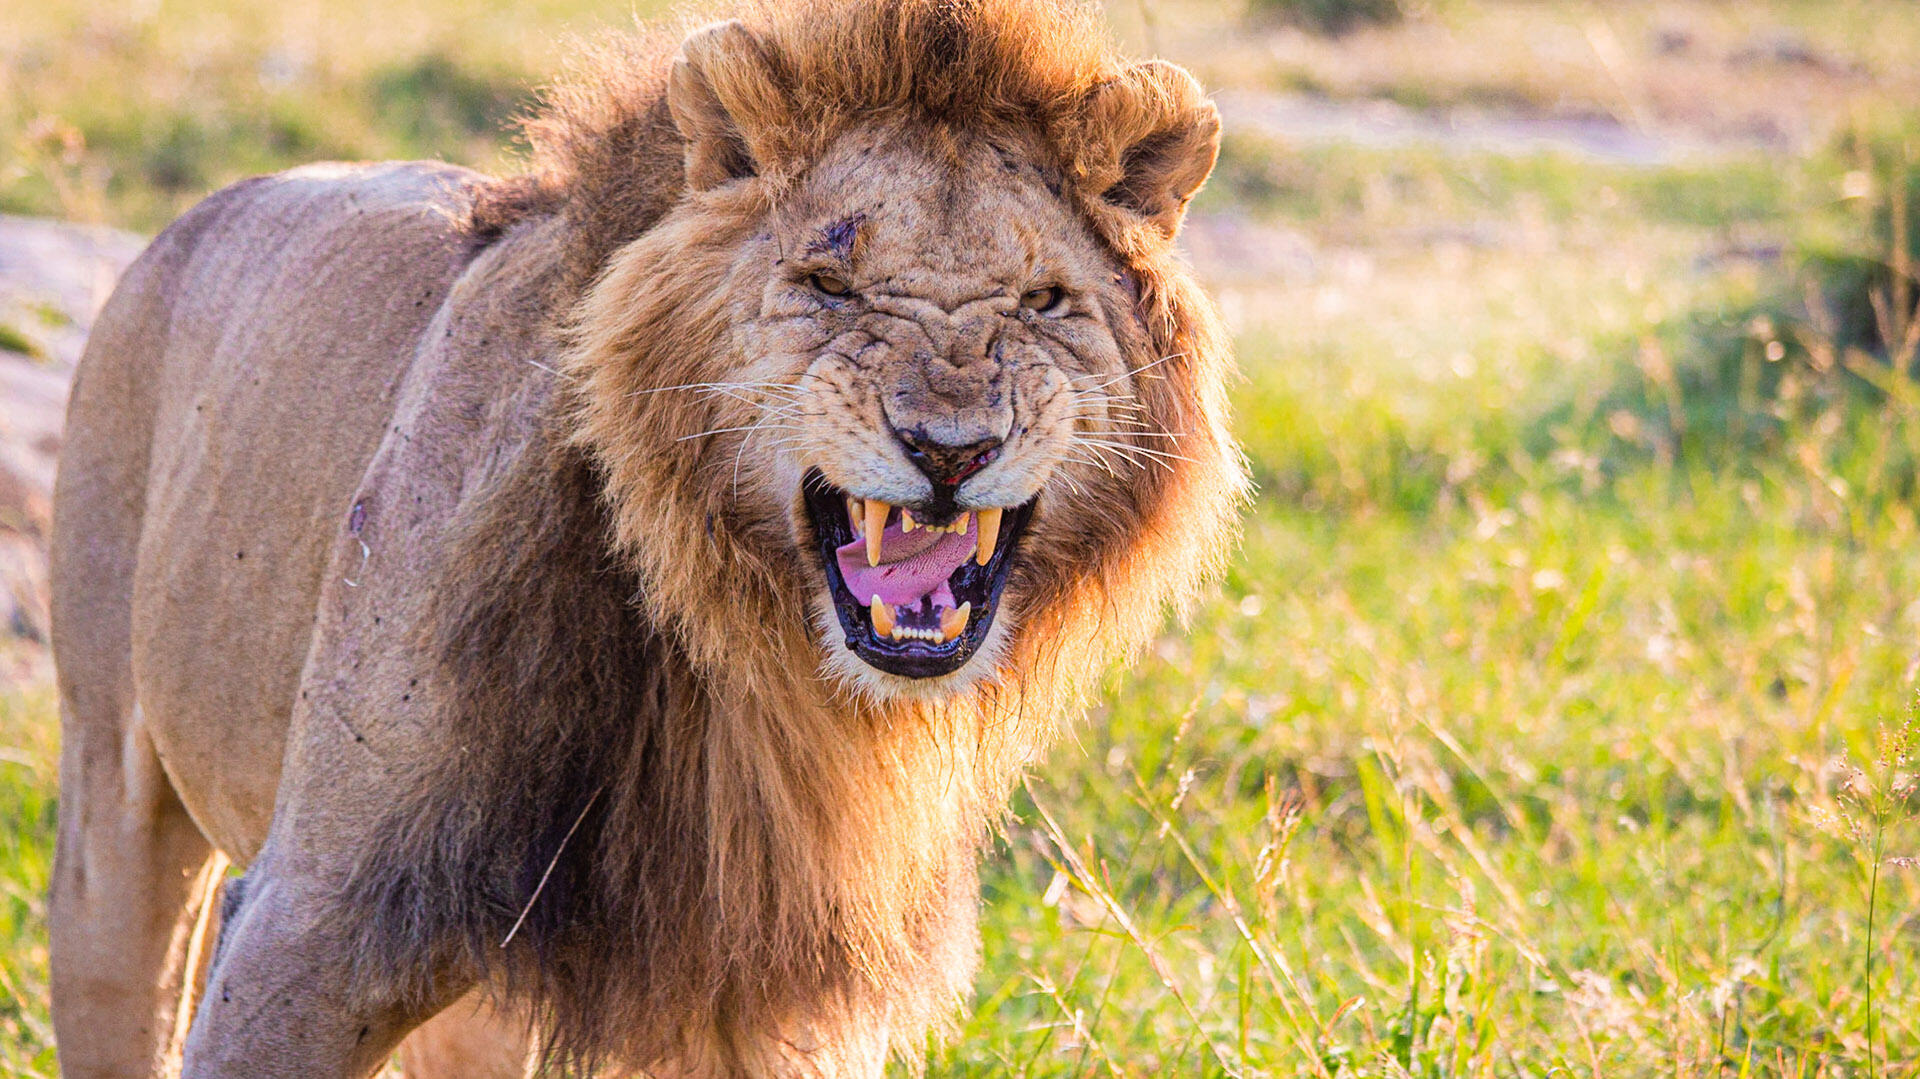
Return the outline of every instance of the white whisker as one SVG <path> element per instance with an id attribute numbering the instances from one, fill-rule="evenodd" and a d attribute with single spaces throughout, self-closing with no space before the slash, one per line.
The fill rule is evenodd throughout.
<path id="1" fill-rule="evenodd" d="M 1109 462 L 1107 457 L 1108 451 L 1074 440 L 1073 444 L 1077 446 L 1085 446 L 1096 456 L 1095 460 L 1085 462 L 1095 464 L 1111 476 L 1118 478 L 1118 474 Z M 1140 467 L 1137 463 L 1131 462 L 1122 457 L 1122 462 L 1134 464 L 1136 468 Z"/>
<path id="2" fill-rule="evenodd" d="M 1118 451 L 1141 454 L 1191 463 L 1198 463 L 1195 459 L 1170 451 L 1098 439 L 1086 438 L 1076 436 L 1074 442 L 1084 445 L 1100 445 L 1110 447 Z"/>
<path id="3" fill-rule="evenodd" d="M 678 391 L 701 391 L 707 393 L 734 391 L 796 396 L 802 392 L 802 385 L 808 376 L 804 375 L 800 380 L 792 383 L 776 382 L 702 382 L 650 388 L 632 391 L 628 396 L 639 396 Z"/>
<path id="4" fill-rule="evenodd" d="M 547 365 L 531 359 L 525 359 L 524 362 L 531 366 L 553 375 L 565 381 L 573 381 L 572 376 Z"/>
<path id="5" fill-rule="evenodd" d="M 1167 355 L 1134 369 L 1112 377 L 1106 381 L 1087 388 L 1089 390 L 1099 390 L 1145 372 L 1164 363 L 1184 357 L 1186 353 L 1175 353 Z M 1079 376 L 1075 379 L 1102 377 L 1097 374 Z"/>
<path id="6" fill-rule="evenodd" d="M 1078 494 L 1083 497 L 1087 497 L 1088 493 L 1084 487 L 1067 472 L 1056 470 L 1053 476 L 1070 486 Z M 1077 458 L 1067 457 L 1066 460 L 1077 460 Z"/>
<path id="7" fill-rule="evenodd" d="M 703 391 L 702 396 L 710 398 L 723 396 L 761 410 L 790 409 L 800 403 L 800 398 L 782 398 L 772 402 L 756 400 L 731 390 Z"/>
<path id="8" fill-rule="evenodd" d="M 1072 420 L 1099 420 L 1112 423 L 1122 424 L 1137 428 L 1149 428 L 1153 426 L 1150 422 L 1142 420 L 1125 417 L 1108 416 L 1101 413 L 1068 413 L 1065 418 Z"/>
<path id="9" fill-rule="evenodd" d="M 693 440 L 719 434 L 763 429 L 764 420 L 760 423 L 713 429 L 695 433 L 677 438 L 676 442 Z M 768 429 L 787 430 L 801 430 L 797 427 L 783 424 L 774 426 Z"/>
<path id="10" fill-rule="evenodd" d="M 1121 439 L 1134 438 L 1154 438 L 1172 440 L 1178 440 L 1186 437 L 1183 433 L 1137 430 L 1106 430 L 1089 428 L 1080 433 L 1096 436 L 1113 436 Z"/>

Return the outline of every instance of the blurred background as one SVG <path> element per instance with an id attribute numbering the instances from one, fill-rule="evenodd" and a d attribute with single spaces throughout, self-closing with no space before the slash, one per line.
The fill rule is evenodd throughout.
<path id="1" fill-rule="evenodd" d="M 956 1039 L 925 1058 L 932 1076 L 1912 1076 L 1920 1073 L 1920 824 L 1913 784 L 1920 626 L 1920 336 L 1913 260 L 1920 250 L 1920 10 L 1907 0 L 1112 0 L 1108 20 L 1129 50 L 1186 63 L 1217 93 L 1229 134 L 1182 240 L 1239 339 L 1238 421 L 1260 488 L 1231 577 L 1188 627 L 1174 626 L 1023 788 L 984 869 L 984 966 Z M 517 167 L 509 122 L 566 54 L 567 38 L 655 13 L 648 1 L 539 0 L 495 7 L 436 0 L 0 0 L 0 1076 L 53 1076 L 42 913 L 53 827 L 57 722 L 44 649 L 46 500 L 67 378 L 92 312 L 145 237 L 222 183 L 319 158 L 436 157 L 494 170 Z"/>

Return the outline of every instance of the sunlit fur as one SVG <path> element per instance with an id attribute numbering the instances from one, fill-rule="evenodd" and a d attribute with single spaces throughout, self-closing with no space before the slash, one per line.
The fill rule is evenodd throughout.
<path id="1" fill-rule="evenodd" d="M 444 953 L 536 1002 L 562 1056 L 687 1074 L 836 1073 L 877 1045 L 911 1046 L 953 1009 L 973 970 L 974 858 L 1012 783 L 1105 668 L 1142 645 L 1224 560 L 1244 479 L 1223 396 L 1232 361 L 1210 305 L 1171 249 L 1182 204 L 1155 202 L 1151 155 L 1128 159 L 1130 149 L 1196 140 L 1189 156 L 1209 167 L 1218 123 L 1190 77 L 1167 65 L 1130 66 L 1111 54 L 1091 9 L 1047 0 L 782 0 L 744 14 L 755 48 L 698 57 L 757 166 L 753 177 L 687 189 L 686 177 L 714 164 L 684 141 L 663 100 L 672 45 L 645 37 L 605 43 L 530 122 L 535 169 L 495 189 L 475 218 L 481 232 L 505 232 L 550 214 L 559 224 L 560 294 L 581 296 L 568 323 L 551 451 L 507 476 L 471 528 L 441 610 L 438 647 L 462 685 L 463 757 L 424 782 L 414 821 L 387 861 L 360 874 L 379 942 L 418 953 L 453 927 L 467 946 Z M 1070 394 L 1002 466 L 1006 491 L 1040 497 L 988 648 L 957 675 L 920 684 L 874 672 L 840 647 L 797 496 L 805 467 L 907 483 L 860 455 L 863 388 L 780 365 L 781 339 L 741 330 L 765 315 L 771 270 L 758 252 L 835 196 L 808 184 L 819 163 L 862 137 L 934 148 L 929 159 L 961 172 L 1016 154 L 1031 176 L 1008 201 L 1048 190 L 1061 251 L 1071 252 L 1099 338 L 1060 357 L 1049 384 Z M 496 946 L 561 831 L 587 820 L 513 948 Z M 792 442 L 747 430 L 796 393 L 806 418 L 838 417 L 833 439 L 805 429 Z M 1104 454 L 1073 449 L 1089 424 L 1123 447 Z M 773 383 L 772 396 L 717 384 Z"/>

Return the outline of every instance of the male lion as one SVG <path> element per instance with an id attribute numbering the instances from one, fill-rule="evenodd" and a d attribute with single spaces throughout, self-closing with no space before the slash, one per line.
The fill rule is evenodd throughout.
<path id="1" fill-rule="evenodd" d="M 431 163 L 309 167 L 228 187 L 169 227 L 130 271 L 99 322 L 77 378 L 57 496 L 55 633 L 65 725 L 60 832 L 52 907 L 55 1015 L 65 1076 L 342 1077 L 372 1074 L 417 1025 L 460 1002 L 400 1051 L 440 1075 L 520 1074 L 538 1064 L 664 1076 L 874 1076 L 954 1009 L 974 966 L 975 856 L 1014 779 L 1108 661 L 1140 644 L 1219 562 L 1244 481 L 1222 393 L 1231 362 L 1211 308 L 1171 249 L 1184 208 L 1216 158 L 1217 112 L 1180 68 L 1115 59 L 1092 12 L 1064 0 L 781 0 L 672 43 L 623 37 L 588 59 L 532 119 L 533 168 L 510 180 Z M 469 1035 L 508 1046 L 485 1063 Z"/>

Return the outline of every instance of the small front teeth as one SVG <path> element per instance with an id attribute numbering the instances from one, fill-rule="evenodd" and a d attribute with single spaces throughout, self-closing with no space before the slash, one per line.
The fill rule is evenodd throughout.
<path id="1" fill-rule="evenodd" d="M 962 512 L 955 520 L 944 526 L 929 525 L 915 520 L 910 511 L 902 509 L 901 529 L 903 533 L 910 533 L 917 530 L 950 534 L 964 534 L 969 528 L 971 513 Z"/>
<path id="2" fill-rule="evenodd" d="M 951 641 L 964 632 L 970 620 L 971 602 L 964 603 L 958 608 L 946 611 L 941 615 L 939 628 L 914 628 L 900 625 L 892 606 L 875 593 L 870 600 L 869 613 L 876 635 L 894 640 L 920 640 L 936 644 Z"/>
<path id="3" fill-rule="evenodd" d="M 883 556 L 883 536 L 887 520 L 893 508 L 891 504 L 875 499 L 847 498 L 847 509 L 856 539 L 864 540 L 869 567 L 878 567 Z M 965 534 L 971 526 L 972 514 L 964 511 L 947 525 L 936 526 L 915 520 L 909 510 L 901 510 L 901 532 L 911 533 L 917 530 L 953 534 Z M 986 536 L 986 525 L 991 518 L 996 535 L 1000 510 L 982 510 L 980 514 L 983 534 L 982 541 L 990 557 L 993 540 Z M 987 556 L 981 556 L 978 561 L 984 566 Z"/>

